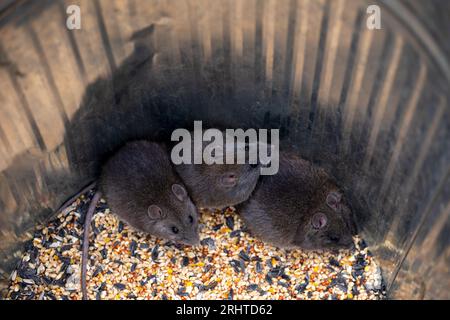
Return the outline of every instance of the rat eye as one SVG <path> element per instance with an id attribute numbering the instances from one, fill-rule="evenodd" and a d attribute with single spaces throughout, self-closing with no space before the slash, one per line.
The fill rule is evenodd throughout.
<path id="1" fill-rule="evenodd" d="M 314 229 L 321 229 L 326 226 L 327 222 L 327 218 L 325 214 L 319 212 L 314 215 L 311 221 L 311 223 Z"/>
<path id="2" fill-rule="evenodd" d="M 175 234 L 178 234 L 179 233 L 179 229 L 177 227 L 173 226 L 172 228 L 172 232 Z"/>
<path id="3" fill-rule="evenodd" d="M 192 224 L 194 220 L 192 216 L 193 215 L 189 215 L 189 217 L 188 218 L 190 223 Z"/>

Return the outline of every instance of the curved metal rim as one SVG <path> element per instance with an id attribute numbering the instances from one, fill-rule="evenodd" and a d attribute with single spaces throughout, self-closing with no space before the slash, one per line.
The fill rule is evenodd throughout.
<path id="1" fill-rule="evenodd" d="M 422 23 L 416 18 L 412 12 L 399 1 L 385 0 L 380 0 L 384 6 L 386 6 L 399 20 L 406 28 L 410 32 L 418 39 L 425 52 L 427 52 L 431 58 L 439 68 L 439 71 L 442 72 L 448 83 L 450 83 L 450 64 L 446 56 L 437 42 Z"/>

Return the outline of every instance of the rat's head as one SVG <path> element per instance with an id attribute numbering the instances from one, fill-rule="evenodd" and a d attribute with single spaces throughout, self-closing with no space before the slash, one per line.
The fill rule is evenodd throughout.
<path id="1" fill-rule="evenodd" d="M 261 167 L 258 163 L 257 154 L 257 145 L 254 143 L 248 143 L 243 139 L 239 139 L 217 129 L 209 129 L 218 136 L 214 139 L 207 139 L 203 140 L 201 145 L 196 145 L 193 139 L 191 147 L 193 151 L 202 156 L 202 161 L 192 163 L 192 161 L 175 164 L 175 168 L 187 187 L 190 195 L 197 206 L 211 208 L 221 208 L 238 204 L 248 199 L 255 187 L 260 175 Z"/>
<path id="2" fill-rule="evenodd" d="M 353 219 L 351 211 L 345 200 L 341 191 L 332 182 L 327 182 L 316 192 L 311 204 L 310 208 L 299 226 L 294 243 L 299 246 L 306 249 L 338 249 L 351 248 L 353 245 L 353 236 L 356 232 L 356 228 Z"/>
<path id="3" fill-rule="evenodd" d="M 249 153 L 250 147 L 247 143 L 238 143 L 235 145 L 225 145 L 223 152 L 219 149 L 217 156 L 222 158 L 222 163 L 218 163 L 194 165 L 195 175 L 197 182 L 195 187 L 190 186 L 193 190 L 193 200 L 201 199 L 200 204 L 202 206 L 219 208 L 236 205 L 248 199 L 255 187 L 261 172 L 261 164 L 259 164 L 257 158 L 255 164 L 250 163 Z M 238 158 L 237 153 L 241 151 L 245 158 L 243 161 Z M 234 156 L 234 162 L 227 158 L 231 155 Z"/>
<path id="4" fill-rule="evenodd" d="M 167 195 L 161 198 L 163 201 L 152 203 L 148 205 L 147 210 L 142 228 L 147 232 L 159 237 L 179 243 L 190 245 L 196 245 L 199 243 L 198 222 L 198 215 L 197 210 L 190 198 L 185 188 L 180 184 L 175 183 L 171 185 L 171 189 Z"/>
<path id="5" fill-rule="evenodd" d="M 194 164 L 192 165 L 180 165 L 176 166 L 177 171 L 185 183 L 193 200 L 198 207 L 217 208 L 221 208 L 238 204 L 248 199 L 255 187 L 260 175 L 260 165 L 246 164 Z"/>

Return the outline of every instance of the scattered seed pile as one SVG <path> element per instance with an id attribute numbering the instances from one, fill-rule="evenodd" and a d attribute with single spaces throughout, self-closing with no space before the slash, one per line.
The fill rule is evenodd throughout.
<path id="1" fill-rule="evenodd" d="M 215 212 L 203 211 L 200 220 L 201 246 L 196 248 L 174 244 L 134 231 L 110 213 L 105 202 L 101 200 L 94 215 L 91 229 L 88 271 L 88 292 L 91 299 L 335 299 L 381 299 L 384 293 L 380 270 L 361 239 L 355 238 L 356 249 L 352 251 L 342 250 L 333 254 L 326 252 L 309 252 L 298 250 L 282 250 L 266 245 L 248 234 L 242 222 L 232 208 Z M 93 191 L 82 196 L 47 225 L 38 227 L 33 238 L 26 245 L 26 250 L 17 268 L 11 276 L 11 282 L 7 298 L 12 299 L 81 299 L 80 284 L 80 270 L 83 223 Z"/>

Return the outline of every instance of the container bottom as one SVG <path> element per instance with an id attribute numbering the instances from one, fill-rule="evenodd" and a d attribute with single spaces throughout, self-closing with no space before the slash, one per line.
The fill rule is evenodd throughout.
<path id="1" fill-rule="evenodd" d="M 234 208 L 218 211 L 202 210 L 200 221 L 201 246 L 195 248 L 171 243 L 136 231 L 121 222 L 111 213 L 105 201 L 101 200 L 96 209 L 91 227 L 87 282 L 89 299 L 287 299 L 384 299 L 384 286 L 380 269 L 362 239 L 355 237 L 355 249 L 333 252 L 290 250 L 279 249 L 263 243 L 249 234 Z M 94 191 L 92 190 L 83 195 L 46 225 L 37 226 L 33 239 L 27 242 L 23 256 L 12 275 L 6 299 L 81 299 L 80 280 L 81 249 L 84 219 Z"/>

